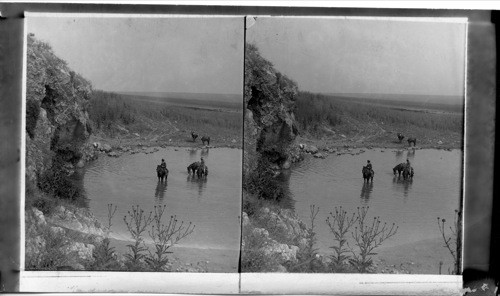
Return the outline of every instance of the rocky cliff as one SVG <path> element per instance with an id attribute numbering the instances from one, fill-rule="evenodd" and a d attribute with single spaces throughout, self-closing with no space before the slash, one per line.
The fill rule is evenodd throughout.
<path id="1" fill-rule="evenodd" d="M 298 133 L 297 127 L 294 115 L 295 103 L 298 93 L 297 84 L 276 70 L 270 62 L 262 57 L 255 46 L 247 43 L 245 57 L 245 86 L 244 93 L 245 113 L 244 128 L 245 126 L 244 141 L 245 146 L 244 163 L 245 174 L 255 170 L 256 166 L 265 166 L 274 170 L 287 169 L 291 163 L 297 161 L 299 156 L 296 145 L 292 145 Z"/>
<path id="2" fill-rule="evenodd" d="M 281 173 L 290 168 L 291 163 L 298 161 L 301 157 L 299 147 L 294 143 L 298 132 L 294 114 L 298 92 L 297 84 L 276 70 L 270 62 L 262 57 L 255 46 L 247 43 L 245 57 L 245 78 L 244 101 L 245 105 L 244 134 L 244 183 L 243 214 L 242 267 L 244 272 L 284 272 L 292 270 L 301 265 L 310 235 L 306 226 L 291 209 L 282 209 L 279 203 L 273 203 L 287 197 L 287 190 L 280 179 Z M 268 200 L 269 204 L 263 203 L 262 200 Z"/>
<path id="3" fill-rule="evenodd" d="M 91 84 L 68 67 L 65 61 L 56 56 L 49 45 L 36 39 L 33 34 L 29 34 L 27 45 L 26 116 L 26 196 L 25 204 L 26 246 L 26 268 L 38 270 L 69 269 L 84 269 L 93 263 L 93 251 L 100 243 L 106 231 L 87 209 L 78 207 L 84 198 L 81 187 L 71 176 L 74 172 L 75 167 L 81 167 L 88 161 L 97 157 L 97 150 L 87 141 L 91 132 L 89 116 L 87 111 L 92 92 Z"/>
<path id="4" fill-rule="evenodd" d="M 84 162 L 94 156 L 92 147 L 85 143 L 91 132 L 87 110 L 92 90 L 91 84 L 68 67 L 66 62 L 56 56 L 49 45 L 36 39 L 33 34 L 29 34 L 27 44 L 26 118 L 26 176 L 28 182 L 36 182 L 38 178 L 51 167 L 54 159 L 60 159 L 68 169 L 76 165 L 82 166 Z"/>

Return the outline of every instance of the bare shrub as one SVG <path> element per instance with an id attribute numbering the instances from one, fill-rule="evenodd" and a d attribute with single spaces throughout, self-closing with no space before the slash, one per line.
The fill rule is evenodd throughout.
<path id="1" fill-rule="evenodd" d="M 296 272 L 325 272 L 325 267 L 319 258 L 318 250 L 315 246 L 317 242 L 316 234 L 315 229 L 315 220 L 319 212 L 319 208 L 314 205 L 310 205 L 310 212 L 309 219 L 311 223 L 310 227 L 307 230 L 307 245 L 300 252 L 297 256 L 299 263 L 295 265 L 288 268 L 289 271 Z"/>
<path id="2" fill-rule="evenodd" d="M 143 269 L 143 262 L 146 257 L 146 251 L 148 250 L 144 243 L 143 234 L 146 230 L 153 220 L 152 216 L 152 212 L 145 214 L 143 210 L 138 206 L 132 206 L 132 211 L 128 211 L 126 216 L 124 216 L 124 221 L 135 243 L 127 245 L 130 251 L 130 254 L 124 254 L 125 258 L 128 260 L 127 267 L 131 270 L 139 270 Z"/>
<path id="3" fill-rule="evenodd" d="M 162 206 L 155 206 L 154 209 L 153 224 L 150 231 L 148 233 L 154 244 L 154 252 L 152 252 L 148 249 L 149 255 L 145 257 L 146 262 L 153 271 L 162 271 L 169 261 L 167 255 L 173 252 L 168 249 L 189 235 L 194 231 L 195 226 L 190 221 L 188 224 L 184 224 L 184 220 L 179 224 L 176 216 L 171 216 L 168 223 L 164 224 L 162 220 L 163 215 L 167 205 Z"/>
<path id="4" fill-rule="evenodd" d="M 461 257 L 460 259 L 461 250 L 460 237 L 461 221 L 460 216 L 461 213 L 457 210 L 455 210 L 453 228 L 451 225 L 449 228 L 451 232 L 451 235 L 446 235 L 445 226 L 446 219 L 437 218 L 438 226 L 444 242 L 445 243 L 444 247 L 448 249 L 453 258 L 454 262 L 454 271 L 449 270 L 449 273 L 460 274 L 461 264 L 460 266 Z"/>
<path id="5" fill-rule="evenodd" d="M 115 248 L 110 245 L 110 241 L 109 237 L 105 237 L 100 244 L 97 244 L 95 249 L 93 253 L 94 262 L 90 267 L 90 269 L 95 270 L 115 270 L 120 269 L 120 265 L 117 260 L 115 250 Z M 117 209 L 116 204 L 113 208 L 113 204 L 107 204 L 108 212 L 108 224 L 106 228 L 108 235 L 110 234 L 111 230 L 112 223 L 112 219 Z"/>
<path id="6" fill-rule="evenodd" d="M 334 241 L 337 244 L 330 246 L 333 250 L 333 255 L 330 256 L 331 260 L 331 266 L 332 271 L 337 272 L 342 272 L 349 271 L 348 261 L 351 257 L 348 255 L 351 251 L 348 247 L 347 234 L 354 223 L 356 223 L 359 217 L 355 217 L 355 213 L 352 214 L 352 216 L 348 216 L 346 211 L 339 207 L 340 208 L 335 207 L 334 212 L 330 212 L 329 216 L 327 217 L 326 222 L 334 236 Z"/>
<path id="7" fill-rule="evenodd" d="M 358 248 L 358 252 L 355 252 L 351 247 L 351 252 L 353 256 L 348 262 L 359 272 L 364 273 L 372 271 L 372 267 L 373 263 L 372 256 L 378 254 L 373 251 L 382 244 L 386 240 L 396 234 L 398 227 L 393 223 L 391 227 L 389 228 L 386 223 L 382 224 L 379 217 L 374 217 L 370 223 L 366 218 L 369 207 L 357 207 L 357 225 L 351 233 L 354 240 L 354 245 Z"/>

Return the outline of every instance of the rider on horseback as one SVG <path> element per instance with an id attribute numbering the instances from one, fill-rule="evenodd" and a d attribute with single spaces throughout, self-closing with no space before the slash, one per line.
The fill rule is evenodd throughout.
<path id="1" fill-rule="evenodd" d="M 166 168 L 167 166 L 165 161 L 163 158 L 161 161 L 161 165 L 160 163 L 161 168 L 167 169 Z"/>
<path id="2" fill-rule="evenodd" d="M 373 171 L 371 162 L 369 161 L 371 160 L 367 160 L 367 164 L 366 167 L 371 171 Z"/>
<path id="3" fill-rule="evenodd" d="M 407 159 L 406 162 L 406 167 L 409 169 L 411 169 L 411 165 L 409 159 Z"/>

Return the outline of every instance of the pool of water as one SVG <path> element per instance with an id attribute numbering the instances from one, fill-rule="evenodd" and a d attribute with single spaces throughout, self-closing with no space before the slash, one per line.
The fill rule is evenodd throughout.
<path id="1" fill-rule="evenodd" d="M 333 236 L 325 221 L 330 212 L 340 206 L 349 213 L 355 212 L 357 207 L 368 206 L 368 217 L 379 216 L 382 222 L 395 223 L 400 227 L 397 234 L 382 244 L 381 248 L 402 245 L 440 236 L 436 217 L 446 218 L 448 225 L 453 221 L 455 210 L 459 208 L 459 202 L 462 197 L 462 150 L 449 151 L 432 149 L 414 150 L 388 150 L 372 149 L 357 155 L 346 154 L 342 155 L 330 155 L 325 159 L 319 159 L 308 156 L 305 160 L 292 169 L 285 181 L 294 202 L 294 209 L 306 224 L 310 225 L 310 205 L 316 205 L 320 210 L 315 222 L 315 229 L 317 236 L 320 253 L 332 253 L 329 247 L 333 245 Z M 398 163 L 405 162 L 408 157 L 415 171 L 415 175 L 412 181 L 406 181 L 394 176 L 392 169 Z M 367 184 L 363 181 L 361 170 L 368 160 L 372 162 L 375 175 L 373 182 Z"/>
<path id="2" fill-rule="evenodd" d="M 112 222 L 112 237 L 123 240 L 132 240 L 123 219 L 132 206 L 138 205 L 147 212 L 151 211 L 155 205 L 166 205 L 165 219 L 166 223 L 170 215 L 176 215 L 179 221 L 191 222 L 196 225 L 193 234 L 179 242 L 179 246 L 200 249 L 239 250 L 240 236 L 241 186 L 241 176 L 242 150 L 226 148 L 198 149 L 168 147 L 151 154 L 125 154 L 118 158 L 102 156 L 86 169 L 84 175 L 84 188 L 89 199 L 89 207 L 97 218 L 106 225 L 108 213 L 107 204 L 117 205 L 117 211 Z M 210 172 L 206 179 L 199 179 L 188 175 L 187 166 L 193 162 L 198 161 L 202 155 Z M 158 181 L 156 174 L 156 167 L 163 157 L 166 161 L 169 172 L 167 181 L 163 183 Z M 237 256 L 230 260 L 238 260 Z M 144 238 L 148 239 L 146 231 Z"/>

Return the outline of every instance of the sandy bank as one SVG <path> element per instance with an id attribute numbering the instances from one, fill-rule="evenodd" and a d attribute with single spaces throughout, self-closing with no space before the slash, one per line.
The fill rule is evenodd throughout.
<path id="1" fill-rule="evenodd" d="M 215 249 L 204 249 L 175 246 L 171 248 L 174 254 L 170 254 L 170 263 L 172 263 L 171 270 L 178 272 L 208 272 L 223 273 L 238 272 L 239 250 Z M 117 254 L 122 255 L 129 252 L 127 245 L 132 243 L 129 241 L 111 239 L 111 246 L 114 247 Z"/>
<path id="2" fill-rule="evenodd" d="M 453 258 L 448 249 L 444 245 L 442 238 L 435 238 L 402 245 L 379 249 L 375 261 L 378 273 L 399 273 L 422 274 L 439 274 L 439 268 L 442 261 L 441 274 L 449 274 L 449 270 L 453 270 Z"/>

